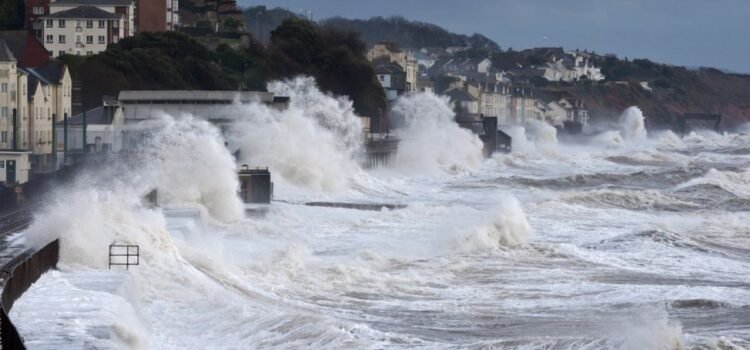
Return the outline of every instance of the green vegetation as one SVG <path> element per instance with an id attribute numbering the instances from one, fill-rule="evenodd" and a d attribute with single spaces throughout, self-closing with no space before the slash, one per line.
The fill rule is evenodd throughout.
<path id="1" fill-rule="evenodd" d="M 454 46 L 478 48 L 484 48 L 495 51 L 500 49 L 497 43 L 480 34 L 469 36 L 452 33 L 438 26 L 432 24 L 408 20 L 401 17 L 374 17 L 368 20 L 354 20 L 337 17 L 323 21 L 322 25 L 334 29 L 358 32 L 369 46 L 382 41 L 389 41 L 398 43 L 402 47 L 411 48 L 434 47 L 447 47 Z"/>
<path id="2" fill-rule="evenodd" d="M 25 10 L 24 5 L 24 1 L 16 0 L 0 0 L 0 30 L 20 30 L 24 28 L 24 14 Z"/>
<path id="3" fill-rule="evenodd" d="M 357 112 L 363 115 L 372 115 L 385 107 L 385 98 L 372 68 L 365 57 L 365 46 L 355 34 L 320 28 L 313 23 L 291 18 L 274 31 L 267 49 L 249 37 L 244 44 L 231 45 L 225 40 L 215 37 L 199 38 L 213 44 L 216 50 L 211 50 L 187 35 L 175 32 L 143 33 L 109 46 L 105 52 L 88 57 L 74 56 L 60 57 L 68 65 L 74 77 L 82 82 L 84 106 L 88 108 L 99 105 L 104 95 L 116 96 L 122 90 L 265 90 L 267 80 L 292 78 L 298 75 L 309 75 L 315 77 L 323 91 L 350 97 Z"/>
<path id="4" fill-rule="evenodd" d="M 337 95 L 348 95 L 353 101 L 355 110 L 361 114 L 371 116 L 385 110 L 385 97 L 381 86 L 377 79 L 372 66 L 366 58 L 366 47 L 357 34 L 352 32 L 344 32 L 327 28 L 321 28 L 308 21 L 290 17 L 271 33 L 271 38 L 268 48 L 268 60 L 272 78 L 277 79 L 289 78 L 299 75 L 309 75 L 314 77 L 322 89 Z"/>

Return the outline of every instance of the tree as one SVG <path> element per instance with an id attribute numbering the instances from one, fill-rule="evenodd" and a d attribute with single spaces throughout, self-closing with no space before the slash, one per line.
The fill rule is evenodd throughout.
<path id="1" fill-rule="evenodd" d="M 345 95 L 350 97 L 358 114 L 372 116 L 377 114 L 379 110 L 385 110 L 385 96 L 372 67 L 365 55 L 366 47 L 357 34 L 352 32 L 345 32 L 329 28 L 321 28 L 309 21 L 297 18 L 286 19 L 276 30 L 271 33 L 271 40 L 268 49 L 268 59 L 271 79 L 291 78 L 298 75 L 309 75 L 314 77 L 322 90 L 338 95 Z"/>
<path id="2" fill-rule="evenodd" d="M 0 30 L 20 30 L 24 28 L 24 18 L 25 14 L 24 1 L 16 0 L 0 0 Z"/>

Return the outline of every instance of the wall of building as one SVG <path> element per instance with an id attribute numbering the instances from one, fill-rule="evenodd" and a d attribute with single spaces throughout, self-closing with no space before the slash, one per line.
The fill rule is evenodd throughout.
<path id="1" fill-rule="evenodd" d="M 8 181 L 8 173 L 10 169 L 8 162 L 11 161 L 15 162 L 15 178 L 17 183 L 22 184 L 28 182 L 31 169 L 29 154 L 28 152 L 20 152 L 0 151 L 0 182 L 1 182 L 7 185 L 13 185 L 5 183 Z"/>
<path id="2" fill-rule="evenodd" d="M 167 0 L 136 0 L 136 10 L 137 14 L 136 19 L 136 32 L 154 32 L 165 31 L 168 29 L 167 20 Z"/>
<path id="3" fill-rule="evenodd" d="M 105 51 L 109 43 L 114 42 L 123 37 L 124 33 L 123 24 L 123 20 L 91 19 L 67 19 L 63 20 L 55 19 L 43 19 L 42 42 L 47 50 L 55 57 L 65 54 L 83 55 L 94 54 Z M 91 28 L 87 27 L 91 23 Z M 64 42 L 59 39 L 64 38 Z"/>

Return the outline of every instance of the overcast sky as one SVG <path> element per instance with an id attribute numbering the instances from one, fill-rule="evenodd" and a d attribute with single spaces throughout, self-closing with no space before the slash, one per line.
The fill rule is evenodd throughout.
<path id="1" fill-rule="evenodd" d="M 543 46 L 562 46 L 567 49 L 582 48 L 591 49 L 599 53 L 613 53 L 630 58 L 647 58 L 660 62 L 691 66 L 710 66 L 750 74 L 750 0 L 377 0 L 373 1 L 353 0 L 238 0 L 241 6 L 265 5 L 269 7 L 283 7 L 293 11 L 310 10 L 316 20 L 337 15 L 350 18 L 368 18 L 374 16 L 400 15 L 409 19 L 434 23 L 454 32 L 466 34 L 481 33 L 496 41 L 503 48 L 511 47 L 515 49 Z"/>

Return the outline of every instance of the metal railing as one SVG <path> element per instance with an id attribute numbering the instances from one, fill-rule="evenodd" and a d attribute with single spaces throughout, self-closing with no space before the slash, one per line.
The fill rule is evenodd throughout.
<path id="1" fill-rule="evenodd" d="M 125 266 L 128 271 L 130 266 L 135 266 L 139 265 L 139 245 L 114 244 L 109 245 L 109 270 L 114 266 Z"/>

